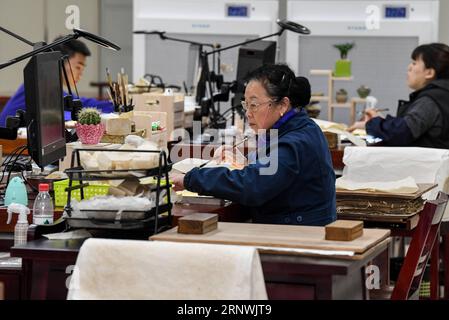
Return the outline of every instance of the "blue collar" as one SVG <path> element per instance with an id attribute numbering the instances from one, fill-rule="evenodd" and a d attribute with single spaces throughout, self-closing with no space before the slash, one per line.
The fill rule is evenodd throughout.
<path id="1" fill-rule="evenodd" d="M 283 125 L 286 123 L 293 117 L 297 114 L 297 110 L 292 108 L 291 110 L 290 110 L 279 119 L 278 120 L 273 126 L 272 129 L 278 129 Z"/>

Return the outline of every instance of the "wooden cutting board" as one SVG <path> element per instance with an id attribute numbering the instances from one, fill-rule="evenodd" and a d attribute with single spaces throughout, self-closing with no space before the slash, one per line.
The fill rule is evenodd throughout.
<path id="1" fill-rule="evenodd" d="M 437 186 L 437 184 L 417 184 L 418 188 L 419 188 L 417 192 L 408 194 L 402 193 L 390 193 L 377 191 L 359 190 L 354 190 L 336 189 L 336 194 L 338 198 L 339 195 L 344 196 L 352 196 L 375 197 L 389 198 L 408 199 L 416 199 Z"/>
<path id="2" fill-rule="evenodd" d="M 362 236 L 352 241 L 337 241 L 325 240 L 325 228 L 308 226 L 278 225 L 232 223 L 219 222 L 217 229 L 206 234 L 200 235 L 178 234 L 177 227 L 156 235 L 150 237 L 151 240 L 208 243 L 215 244 L 240 245 L 245 245 L 263 247 L 271 247 L 288 248 L 345 251 L 351 251 L 357 254 L 363 253 L 380 242 L 389 237 L 391 230 L 383 229 L 364 229 Z"/>

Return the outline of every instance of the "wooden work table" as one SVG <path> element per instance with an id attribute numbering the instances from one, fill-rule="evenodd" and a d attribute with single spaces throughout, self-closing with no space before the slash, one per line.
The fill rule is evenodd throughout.
<path id="1" fill-rule="evenodd" d="M 241 224 L 233 223 L 218 223 L 218 229 L 203 235 L 177 234 L 177 228 L 152 236 L 150 240 L 161 241 L 192 242 L 219 244 L 256 246 L 259 250 L 268 295 L 270 299 L 366 299 L 370 297 L 365 285 L 366 276 L 365 267 L 376 259 L 383 262 L 381 270 L 381 281 L 387 282 L 388 276 L 388 256 L 389 230 L 371 229 L 365 229 L 362 237 L 350 242 L 324 241 L 324 227 L 316 227 L 281 225 Z M 342 250 L 354 253 L 352 254 L 343 254 Z"/>
<path id="2" fill-rule="evenodd" d="M 64 231 L 65 224 L 61 223 L 50 226 L 31 226 L 28 234 L 29 242 L 24 245 L 13 247 L 13 233 L 0 233 L 0 248 L 4 251 L 10 251 L 12 257 L 22 257 L 22 268 L 15 270 L 0 269 L 0 279 L 4 280 L 6 288 L 6 298 L 20 299 L 65 299 L 67 295 L 66 280 L 70 275 L 71 269 L 66 267 L 74 265 L 80 248 L 84 240 L 49 240 L 41 236 L 44 234 Z M 220 221 L 247 221 L 248 215 L 241 207 L 230 204 L 225 206 L 213 205 L 189 205 L 175 204 L 172 211 L 172 225 L 176 227 L 178 218 L 185 215 L 197 212 L 217 213 Z M 112 237 L 99 231 L 92 234 L 97 237 Z M 148 232 L 147 235 L 138 239 L 148 239 Z M 131 238 L 136 238 L 133 234 Z M 125 237 L 122 233 L 120 236 Z"/>
<path id="3" fill-rule="evenodd" d="M 367 293 L 364 286 L 365 276 L 365 266 L 377 257 L 384 256 L 384 260 L 388 262 L 388 231 L 370 231 L 368 236 L 369 240 L 362 241 L 357 245 L 348 246 L 360 251 L 365 247 L 365 251 L 357 254 L 353 257 L 345 258 L 328 255 L 324 256 L 307 254 L 263 251 L 261 257 L 268 294 L 271 299 L 360 299 L 367 298 Z M 12 256 L 21 257 L 23 262 L 24 284 L 24 292 L 23 299 L 65 299 L 67 292 L 65 284 L 71 270 L 70 266 L 75 264 L 77 255 L 82 245 L 85 240 L 53 240 L 39 239 L 23 245 L 12 247 L 11 252 Z M 272 229 L 284 234 L 285 229 L 290 229 L 290 235 L 295 228 L 302 232 L 304 227 L 271 225 Z M 233 225 L 240 226 L 240 230 L 249 229 L 251 235 L 251 230 L 258 227 L 251 224 L 219 223 L 223 225 Z M 168 240 L 167 236 L 173 235 L 173 230 L 160 234 L 161 239 Z M 301 238 L 301 232 L 295 232 L 297 239 L 304 240 L 304 236 Z M 274 239 L 264 228 L 268 241 Z M 259 238 L 264 238 L 262 233 Z M 159 235 L 153 238 L 158 239 Z"/>

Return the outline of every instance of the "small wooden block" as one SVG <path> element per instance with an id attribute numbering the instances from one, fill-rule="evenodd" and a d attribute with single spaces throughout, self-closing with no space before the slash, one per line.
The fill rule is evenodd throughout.
<path id="1" fill-rule="evenodd" d="M 325 226 L 325 240 L 347 241 L 351 241 L 360 237 L 363 235 L 363 221 L 339 220 Z"/>
<path id="2" fill-rule="evenodd" d="M 0 300 L 4 300 L 4 286 L 2 282 L 0 282 Z"/>
<path id="3" fill-rule="evenodd" d="M 178 220 L 178 233 L 189 234 L 204 234 L 213 230 L 217 229 L 218 225 L 218 214 L 196 213 L 189 215 L 183 217 Z"/>

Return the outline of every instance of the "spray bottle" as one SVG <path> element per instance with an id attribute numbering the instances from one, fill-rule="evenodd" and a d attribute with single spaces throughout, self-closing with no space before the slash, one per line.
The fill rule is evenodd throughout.
<path id="1" fill-rule="evenodd" d="M 29 224 L 28 223 L 27 216 L 30 212 L 29 208 L 21 204 L 13 203 L 8 206 L 7 213 L 8 211 L 8 217 L 7 224 L 11 223 L 12 214 L 15 213 L 19 214 L 18 220 L 14 230 L 14 245 L 25 244 L 27 241 L 27 233 Z"/>

